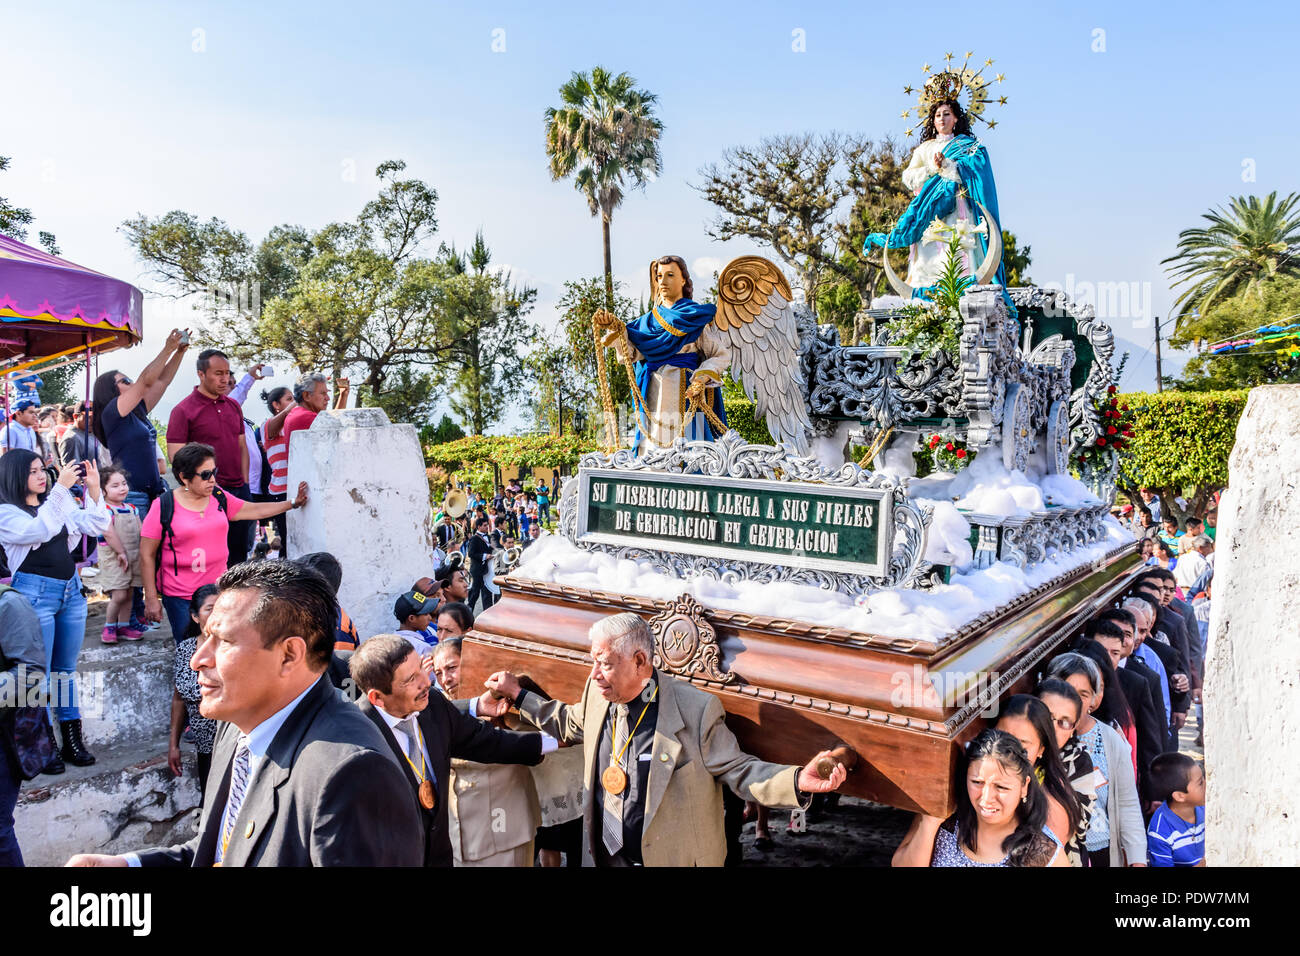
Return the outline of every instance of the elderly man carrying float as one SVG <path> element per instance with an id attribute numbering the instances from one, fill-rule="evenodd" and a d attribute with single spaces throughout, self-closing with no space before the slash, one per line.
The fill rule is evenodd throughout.
<path id="1" fill-rule="evenodd" d="M 633 613 L 621 613 L 599 620 L 590 630 L 593 669 L 577 705 L 545 700 L 525 690 L 513 674 L 503 671 L 492 674 L 485 684 L 497 702 L 479 701 L 479 712 L 504 712 L 512 702 L 526 719 L 565 745 L 584 745 L 586 794 L 584 858 L 598 866 L 722 866 L 726 855 L 722 795 L 724 784 L 746 799 L 774 808 L 806 807 L 813 793 L 833 791 L 843 783 L 847 771 L 837 763 L 827 780 L 820 777 L 816 766 L 829 752 L 819 754 L 803 768 L 764 762 L 742 751 L 724 722 L 724 709 L 716 697 L 653 668 L 654 641 L 647 624 Z"/>

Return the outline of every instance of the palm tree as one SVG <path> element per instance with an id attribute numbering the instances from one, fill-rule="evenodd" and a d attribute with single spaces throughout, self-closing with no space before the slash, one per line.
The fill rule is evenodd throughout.
<path id="1" fill-rule="evenodd" d="M 639 188 L 658 174 L 660 168 L 659 135 L 663 127 L 652 111 L 657 96 L 635 88 L 635 79 L 625 72 L 614 76 L 598 65 L 589 75 L 576 71 L 559 91 L 563 106 L 546 110 L 546 145 L 552 179 L 557 181 L 574 175 L 576 188 L 585 196 L 592 216 L 601 216 L 604 258 L 604 270 L 608 308 L 614 307 L 610 243 L 610 225 L 613 213 L 623 200 L 625 177 L 630 177 L 634 186 Z"/>
<path id="2" fill-rule="evenodd" d="M 1175 286 L 1190 283 L 1174 304 L 1176 322 L 1180 324 L 1195 311 L 1203 315 L 1213 306 L 1242 292 L 1261 293 L 1261 282 L 1275 276 L 1300 274 L 1300 194 L 1292 193 L 1278 203 L 1275 190 L 1261 202 L 1257 196 L 1234 197 L 1226 210 L 1220 207 L 1202 216 L 1211 223 L 1208 227 L 1186 229 L 1179 234 L 1178 251 L 1161 263 L 1173 263 L 1167 272 L 1175 278 Z"/>

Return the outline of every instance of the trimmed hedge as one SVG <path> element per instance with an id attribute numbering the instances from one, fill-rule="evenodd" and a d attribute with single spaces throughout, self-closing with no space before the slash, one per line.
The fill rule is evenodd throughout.
<path id="1" fill-rule="evenodd" d="M 1245 407 L 1248 389 L 1213 392 L 1193 392 L 1131 393 L 1118 395 L 1121 404 L 1128 404 L 1136 413 L 1134 436 L 1120 458 L 1121 482 L 1140 487 L 1186 489 L 1193 487 L 1225 488 L 1228 481 L 1228 459 L 1234 443 L 1237 423 Z"/>

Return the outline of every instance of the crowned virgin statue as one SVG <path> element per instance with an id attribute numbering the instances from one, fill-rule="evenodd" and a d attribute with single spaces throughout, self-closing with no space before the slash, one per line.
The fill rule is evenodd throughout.
<path id="1" fill-rule="evenodd" d="M 917 118 L 923 118 L 920 140 L 903 175 L 903 182 L 915 197 L 890 233 L 874 233 L 867 236 L 864 252 L 875 246 L 909 249 L 909 267 L 906 284 L 895 280 L 886 257 L 886 269 L 894 288 L 906 297 L 928 298 L 946 262 L 949 240 L 954 234 L 959 236 L 964 272 L 981 283 L 996 282 L 1005 286 L 1005 267 L 1001 261 L 1000 217 L 995 182 L 987 151 L 971 132 L 972 118 L 981 120 L 989 102 L 988 83 L 979 70 L 971 70 L 967 65 L 930 76 L 918 97 Z M 984 120 L 991 129 L 997 121 Z M 1004 95 L 995 101 L 1005 104 Z"/>

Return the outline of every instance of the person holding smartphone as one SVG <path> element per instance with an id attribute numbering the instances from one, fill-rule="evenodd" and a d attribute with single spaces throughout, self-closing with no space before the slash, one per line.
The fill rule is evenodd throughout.
<path id="1" fill-rule="evenodd" d="M 107 532 L 111 519 L 101 494 L 99 469 L 92 460 L 65 464 L 52 488 L 42 457 L 31 451 L 19 448 L 0 457 L 0 541 L 13 576 L 11 586 L 29 600 L 40 621 L 51 694 L 54 702 L 53 715 L 62 730 L 61 759 L 82 767 L 96 762 L 84 746 L 75 678 L 77 660 L 85 638 L 87 606 L 72 551 L 78 547 L 82 535 L 98 536 Z M 79 506 L 70 489 L 76 483 L 84 487 L 84 507 Z"/>

